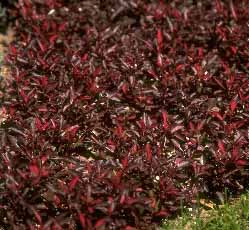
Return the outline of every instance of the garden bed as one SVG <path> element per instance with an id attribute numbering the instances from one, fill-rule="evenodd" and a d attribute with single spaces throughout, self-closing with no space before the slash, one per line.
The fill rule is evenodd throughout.
<path id="1" fill-rule="evenodd" d="M 9 48 L 4 61 L 10 72 L 10 77 L 2 90 L 1 105 L 6 117 L 0 128 L 0 226 L 7 229 L 145 229 L 154 229 L 166 218 L 176 215 L 182 207 L 191 207 L 197 203 L 197 197 L 218 202 L 224 201 L 224 189 L 231 195 L 239 194 L 247 188 L 249 176 L 248 165 L 249 120 L 248 33 L 249 1 L 235 1 L 185 1 L 113 0 L 70 1 L 56 0 L 23 0 L 9 12 L 17 19 L 13 26 L 15 37 Z"/>

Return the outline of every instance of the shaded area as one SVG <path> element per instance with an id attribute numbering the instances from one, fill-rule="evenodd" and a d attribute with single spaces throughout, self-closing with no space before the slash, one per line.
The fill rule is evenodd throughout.
<path id="1" fill-rule="evenodd" d="M 11 10 L 16 6 L 14 5 L 18 2 L 15 0 L 5 0 L 0 2 L 0 32 L 1 34 L 5 34 L 7 31 L 9 27 L 9 24 L 13 22 L 15 19 L 15 17 L 12 13 L 11 15 Z"/>

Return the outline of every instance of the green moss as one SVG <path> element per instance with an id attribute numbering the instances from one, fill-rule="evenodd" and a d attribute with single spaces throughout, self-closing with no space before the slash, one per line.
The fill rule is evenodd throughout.
<path id="1" fill-rule="evenodd" d="M 249 229 L 249 192 L 240 197 L 240 199 L 235 201 L 231 203 L 226 203 L 222 206 L 218 206 L 212 210 L 208 211 L 204 211 L 201 207 L 196 214 L 191 213 L 188 211 L 183 211 L 181 216 L 174 220 L 167 220 L 161 229 L 162 230 L 182 230 L 186 229 L 200 230 L 244 230 Z"/>

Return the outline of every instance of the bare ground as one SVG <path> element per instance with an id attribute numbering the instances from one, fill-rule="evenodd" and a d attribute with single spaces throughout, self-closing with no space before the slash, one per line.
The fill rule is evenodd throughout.
<path id="1" fill-rule="evenodd" d="M 8 44 L 12 41 L 14 34 L 12 30 L 8 30 L 6 34 L 0 34 L 0 76 L 3 77 L 3 80 L 7 79 L 9 76 L 9 72 L 7 67 L 3 65 L 2 64 L 3 58 L 7 50 Z M 0 104 L 0 125 L 6 118 L 6 116 Z M 0 97 L 2 96 L 0 91 Z M 1 81 L 0 83 L 1 85 Z"/>

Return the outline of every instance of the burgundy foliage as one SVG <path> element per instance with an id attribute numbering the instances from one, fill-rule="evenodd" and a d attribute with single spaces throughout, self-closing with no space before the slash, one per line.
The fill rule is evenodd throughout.
<path id="1" fill-rule="evenodd" d="M 245 189 L 248 182 L 249 144 L 249 52 L 248 48 L 249 26 L 249 0 L 186 1 L 176 0 L 169 1 L 149 0 L 63 0 L 20 0 L 13 14 L 17 19 L 15 26 L 16 38 L 10 47 L 6 62 L 11 70 L 11 79 L 7 82 L 1 97 L 2 107 L 7 117 L 0 127 L 0 226 L 7 229 L 99 229 L 126 229 L 154 229 L 161 219 L 171 216 L 179 210 L 182 201 L 186 206 L 193 204 L 197 194 L 211 198 L 220 197 L 225 188 L 232 193 L 239 193 Z"/>

